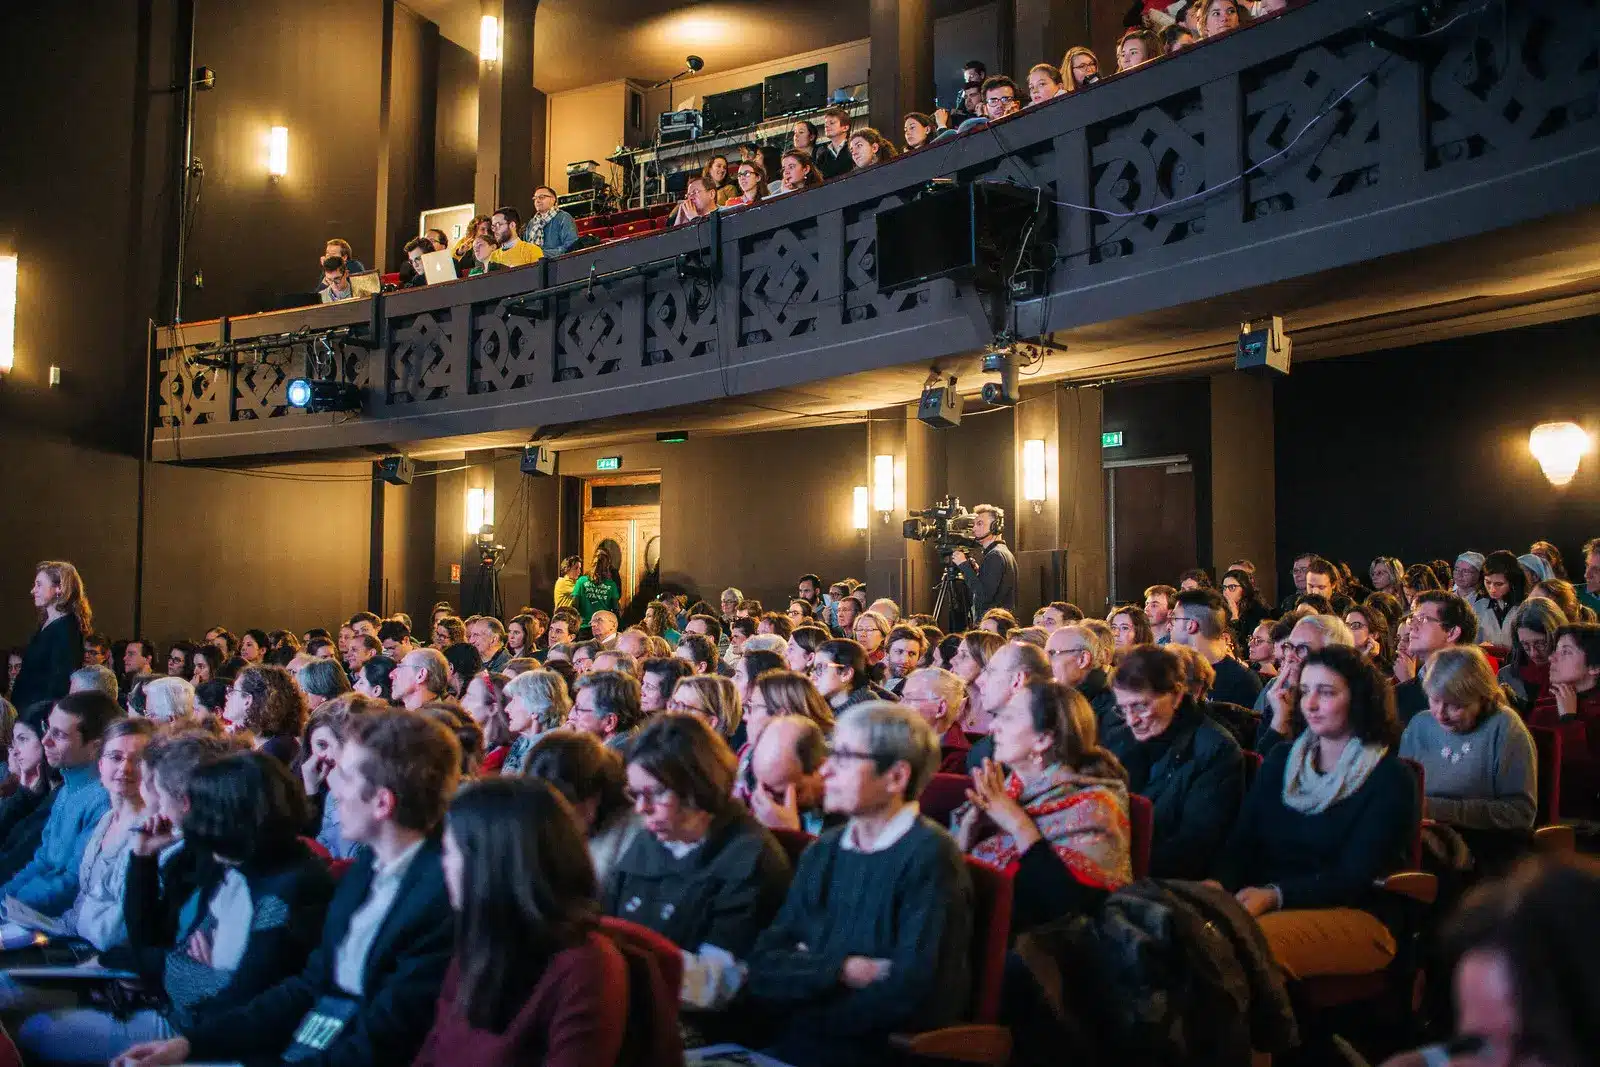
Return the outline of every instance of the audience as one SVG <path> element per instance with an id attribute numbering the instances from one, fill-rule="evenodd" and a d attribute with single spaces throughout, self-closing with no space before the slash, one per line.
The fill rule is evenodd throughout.
<path id="1" fill-rule="evenodd" d="M 817 171 L 824 180 L 831 180 L 851 171 L 855 166 L 848 144 L 851 130 L 851 118 L 844 108 L 835 106 L 826 109 L 822 112 L 824 137 L 812 151 L 812 161 Z"/>
<path id="2" fill-rule="evenodd" d="M 520 234 L 521 214 L 513 207 L 507 206 L 496 209 L 491 217 L 492 237 L 496 246 L 489 258 L 489 264 L 509 268 L 529 265 L 543 258 L 544 252 L 540 245 L 525 241 Z"/>
<path id="3" fill-rule="evenodd" d="M 527 244 L 538 247 L 546 257 L 560 255 L 569 250 L 578 238 L 575 220 L 568 212 L 558 206 L 558 198 L 553 187 L 542 185 L 534 190 L 533 198 L 534 212 L 523 229 L 522 238 Z"/>
<path id="4" fill-rule="evenodd" d="M 1550 657 L 1550 687 L 1528 713 L 1528 724 L 1556 731 L 1562 737 L 1562 808 L 1587 818 L 1600 817 L 1600 625 L 1582 624 L 1561 627 Z"/>
<path id="5" fill-rule="evenodd" d="M 876 130 L 869 127 L 862 127 L 851 131 L 848 141 L 848 147 L 854 170 L 864 169 L 893 159 L 897 153 L 892 143 Z"/>
<path id="6" fill-rule="evenodd" d="M 592 734 L 615 750 L 622 751 L 627 746 L 640 719 L 640 685 L 632 676 L 614 671 L 593 671 L 581 674 L 567 719 L 566 727 Z"/>
<path id="7" fill-rule="evenodd" d="M 1044 103 L 1066 93 L 1061 69 L 1047 63 L 1038 63 L 1031 68 L 1026 79 L 1029 93 L 1030 106 Z"/>
<path id="8" fill-rule="evenodd" d="M 937 667 L 915 669 L 906 679 L 899 697 L 904 705 L 917 711 L 934 731 L 939 741 L 941 753 L 939 773 L 964 773 L 969 753 L 972 746 L 961 727 L 961 719 L 967 703 L 967 686 L 953 672 Z"/>
<path id="9" fill-rule="evenodd" d="M 1066 92 L 1070 93 L 1080 91 L 1093 85 L 1099 80 L 1099 62 L 1092 49 L 1082 46 L 1076 46 L 1069 49 L 1065 55 L 1059 68 L 1064 78 Z"/>
<path id="10" fill-rule="evenodd" d="M 543 735 L 530 753 L 522 775 L 547 781 L 561 791 L 573 807 L 584 828 L 589 856 L 596 872 L 598 886 L 605 886 L 620 857 L 630 849 L 644 827 L 629 796 L 622 757 L 589 734 L 560 730 Z"/>

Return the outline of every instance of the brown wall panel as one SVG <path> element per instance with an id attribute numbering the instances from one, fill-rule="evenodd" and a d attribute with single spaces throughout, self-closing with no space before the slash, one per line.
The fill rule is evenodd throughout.
<path id="1" fill-rule="evenodd" d="M 437 50 L 438 61 L 435 106 L 434 152 L 434 207 L 472 202 L 476 164 L 478 109 L 478 57 L 441 36 Z"/>

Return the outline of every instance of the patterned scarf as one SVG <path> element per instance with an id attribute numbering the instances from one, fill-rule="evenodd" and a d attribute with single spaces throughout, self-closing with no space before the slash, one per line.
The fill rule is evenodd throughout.
<path id="1" fill-rule="evenodd" d="M 1314 767 L 1314 756 L 1317 750 L 1317 736 L 1311 731 L 1306 729 L 1294 743 L 1288 756 L 1282 795 L 1285 806 L 1302 814 L 1319 814 L 1359 790 L 1388 750 L 1387 746 L 1350 739 L 1335 766 L 1325 773 Z"/>
<path id="2" fill-rule="evenodd" d="M 1132 881 L 1128 798 L 1125 784 L 1121 780 L 1080 774 L 1055 764 L 1025 788 L 1022 779 L 1013 773 L 1007 782 L 1007 793 L 1019 801 L 1044 838 L 1075 878 L 1084 884 L 1115 891 Z M 971 855 L 1004 870 L 1021 859 L 1014 836 L 999 831 L 973 846 Z M 952 815 L 952 825 L 958 825 L 970 802 L 963 802 Z"/>

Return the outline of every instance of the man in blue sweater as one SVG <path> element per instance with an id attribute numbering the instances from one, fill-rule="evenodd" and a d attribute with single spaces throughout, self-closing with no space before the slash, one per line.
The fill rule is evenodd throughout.
<path id="1" fill-rule="evenodd" d="M 115 700 L 98 690 L 73 693 L 57 701 L 49 716 L 43 746 L 47 762 L 61 773 L 63 779 L 33 860 L 0 888 L 0 901 L 11 897 L 47 915 L 59 915 L 72 905 L 78 895 L 80 867 L 87 844 L 100 818 L 110 809 L 109 797 L 99 778 L 97 765 L 101 739 L 107 725 L 122 714 Z"/>
<path id="2" fill-rule="evenodd" d="M 847 825 L 824 833 L 804 854 L 782 909 L 751 952 L 747 990 L 753 999 L 770 1010 L 779 1024 L 774 1056 L 798 1067 L 846 1067 L 884 1062 L 889 1034 L 938 1028 L 964 1019 L 970 997 L 969 949 L 974 926 L 972 885 L 958 846 L 941 827 L 920 815 L 917 798 L 940 764 L 939 739 L 915 710 L 875 701 L 856 705 L 838 720 L 831 754 L 822 767 L 825 810 L 849 816 Z"/>

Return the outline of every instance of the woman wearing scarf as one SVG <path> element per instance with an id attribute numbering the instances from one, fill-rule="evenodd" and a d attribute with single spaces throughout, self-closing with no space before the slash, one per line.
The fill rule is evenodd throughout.
<path id="1" fill-rule="evenodd" d="M 1392 691 L 1377 669 L 1350 647 L 1331 646 L 1309 653 L 1301 669 L 1299 709 L 1307 727 L 1293 743 L 1275 746 L 1258 772 L 1232 834 L 1215 867 L 1218 879 L 1258 921 L 1277 960 L 1290 978 L 1337 974 L 1367 974 L 1383 969 L 1394 957 L 1397 943 L 1391 931 L 1370 910 L 1375 902 L 1374 880 L 1405 868 L 1418 815 L 1413 774 L 1393 753 L 1399 735 Z"/>
<path id="2" fill-rule="evenodd" d="M 1098 745 L 1094 712 L 1082 694 L 1057 682 L 1033 683 L 1018 691 L 993 719 L 994 756 L 973 770 L 968 799 L 951 816 L 962 851 L 1015 875 L 1013 929 L 1021 931 L 1071 912 L 1085 910 L 1132 880 L 1126 772 L 1111 753 Z"/>

